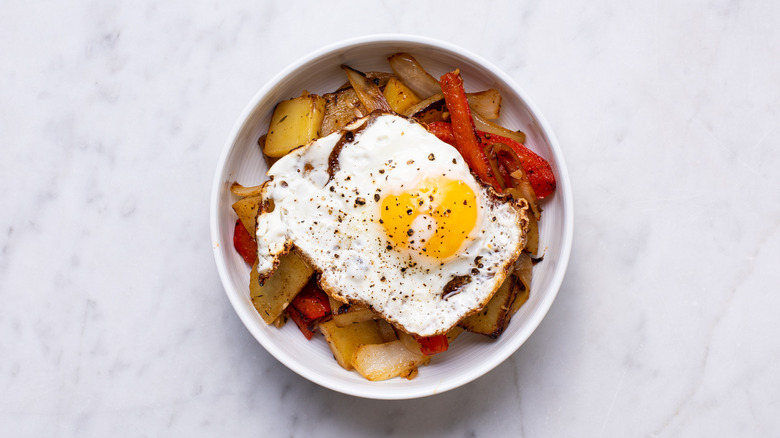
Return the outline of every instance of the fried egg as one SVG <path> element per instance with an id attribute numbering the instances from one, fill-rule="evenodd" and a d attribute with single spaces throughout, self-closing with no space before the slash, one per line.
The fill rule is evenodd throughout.
<path id="1" fill-rule="evenodd" d="M 528 220 L 526 203 L 501 196 L 475 178 L 456 149 L 440 140 L 418 123 L 396 115 L 375 114 L 355 122 L 346 128 L 293 151 L 276 162 L 268 171 L 269 178 L 263 189 L 263 202 L 257 218 L 258 270 L 261 281 L 270 276 L 284 253 L 293 248 L 318 272 L 319 285 L 336 300 L 366 305 L 406 332 L 421 336 L 444 334 L 465 317 L 481 309 L 489 300 L 511 270 L 525 243 Z"/>

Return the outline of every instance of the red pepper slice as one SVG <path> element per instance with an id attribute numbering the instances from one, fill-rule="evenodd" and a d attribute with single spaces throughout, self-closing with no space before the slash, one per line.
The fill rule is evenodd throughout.
<path id="1" fill-rule="evenodd" d="M 432 336 L 426 337 L 416 337 L 416 339 L 420 345 L 422 354 L 430 356 L 437 354 L 448 350 L 448 340 L 446 334 L 441 335 Z"/>
<path id="2" fill-rule="evenodd" d="M 246 229 L 243 225 L 240 220 L 237 220 L 235 226 L 233 239 L 234 247 L 236 250 L 249 265 L 253 265 L 257 259 L 257 244 L 255 239 Z"/>
<path id="3" fill-rule="evenodd" d="M 448 122 L 435 122 L 427 124 L 427 129 L 438 138 L 446 143 L 450 144 L 452 146 L 457 148 L 451 124 Z"/>
<path id="4" fill-rule="evenodd" d="M 557 184 L 551 166 L 546 160 L 523 145 L 510 138 L 488 133 L 477 131 L 482 147 L 495 143 L 504 143 L 511 147 L 522 161 L 523 168 L 527 175 L 531 185 L 539 199 L 546 197 L 554 191 Z M 454 143 L 455 139 L 451 123 L 445 122 L 435 122 L 427 125 L 429 130 L 441 140 L 456 147 Z M 506 181 L 508 174 L 515 170 L 513 162 L 498 155 L 503 168 L 507 171 L 507 175 L 503 175 Z M 500 191 L 498 184 L 492 185 L 496 190 Z"/>
<path id="5" fill-rule="evenodd" d="M 551 166 L 546 160 L 518 142 L 510 138 L 478 131 L 478 135 L 483 146 L 487 146 L 493 143 L 503 143 L 511 147 L 515 152 L 522 163 L 523 168 L 534 191 L 537 197 L 541 199 L 553 193 L 556 187 L 556 181 Z M 515 170 L 511 168 L 513 164 L 509 164 L 512 160 L 500 159 L 501 164 L 506 168 L 509 173 Z"/>
<path id="6" fill-rule="evenodd" d="M 310 325 L 311 323 L 306 321 L 300 312 L 296 309 L 292 308 L 288 308 L 287 312 L 290 317 L 295 323 L 308 341 L 312 338 L 314 333 Z"/>
<path id="7" fill-rule="evenodd" d="M 484 181 L 495 187 L 499 185 L 491 173 L 490 166 L 482 148 L 472 119 L 471 113 L 459 69 L 441 76 L 440 83 L 450 117 L 456 147 L 472 171 Z"/>
<path id="8" fill-rule="evenodd" d="M 331 314 L 331 310 L 328 297 L 318 286 L 313 276 L 308 284 L 295 296 L 290 305 L 299 311 L 306 320 L 313 321 Z"/>
<path id="9" fill-rule="evenodd" d="M 314 277 L 309 282 L 293 299 L 287 309 L 288 314 L 296 324 L 307 339 L 311 339 L 315 328 L 315 323 L 325 317 L 331 315 L 331 310 L 329 300 L 326 294 L 319 288 Z"/>

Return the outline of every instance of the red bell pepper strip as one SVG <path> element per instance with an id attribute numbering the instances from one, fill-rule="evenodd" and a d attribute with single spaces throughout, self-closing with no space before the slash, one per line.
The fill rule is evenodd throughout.
<path id="1" fill-rule="evenodd" d="M 422 354 L 430 356 L 437 354 L 448 350 L 448 340 L 446 334 L 441 335 L 432 336 L 426 337 L 416 337 L 416 339 L 420 345 Z"/>
<path id="2" fill-rule="evenodd" d="M 435 122 L 427 124 L 428 131 L 435 135 L 438 138 L 446 143 L 450 144 L 451 146 L 456 147 L 456 143 L 451 124 L 448 122 Z"/>
<path id="3" fill-rule="evenodd" d="M 537 197 L 541 199 L 553 193 L 556 187 L 556 181 L 550 165 L 546 160 L 518 142 L 510 138 L 478 131 L 478 135 L 483 147 L 487 146 L 493 143 L 503 143 L 511 147 L 515 152 L 522 163 L 523 168 Z M 515 164 L 511 160 L 504 159 L 500 159 L 501 163 L 507 170 L 510 173 L 517 169 L 510 168 Z"/>
<path id="4" fill-rule="evenodd" d="M 312 338 L 314 332 L 311 326 L 311 323 L 305 320 L 301 313 L 296 309 L 288 307 L 287 312 L 290 317 L 295 323 L 308 341 Z"/>
<path id="5" fill-rule="evenodd" d="M 495 187 L 499 185 L 492 175 L 489 163 L 480 144 L 472 117 L 459 69 L 441 76 L 440 83 L 452 124 L 452 129 L 456 147 L 472 171 L 484 181 Z"/>
<path id="6" fill-rule="evenodd" d="M 240 220 L 237 220 L 235 226 L 233 239 L 234 247 L 236 250 L 249 265 L 253 265 L 257 258 L 257 244 L 254 237 L 249 233 L 243 225 Z"/>
<path id="7" fill-rule="evenodd" d="M 329 300 L 326 294 L 318 286 L 314 277 L 308 283 L 293 299 L 289 305 L 300 311 L 303 316 L 308 320 L 313 321 L 331 314 L 331 310 Z"/>
<path id="8" fill-rule="evenodd" d="M 553 192 L 556 187 L 556 181 L 550 165 L 546 160 L 521 144 L 512 139 L 498 135 L 477 131 L 482 148 L 493 143 L 504 143 L 511 147 L 517 154 L 521 161 L 530 183 L 538 198 L 544 198 Z M 454 146 L 455 139 L 451 123 L 444 122 L 435 122 L 427 125 L 429 131 L 445 142 Z M 514 172 L 514 162 L 499 156 L 502 167 L 509 173 Z M 492 186 L 499 192 L 500 187 L 496 184 Z M 503 176 L 506 182 L 508 174 Z"/>
<path id="9" fill-rule="evenodd" d="M 331 310 L 329 300 L 326 294 L 319 288 L 313 276 L 309 282 L 293 299 L 287 309 L 288 314 L 296 324 L 307 339 L 311 339 L 315 328 L 315 323 L 323 318 L 331 315 Z"/>

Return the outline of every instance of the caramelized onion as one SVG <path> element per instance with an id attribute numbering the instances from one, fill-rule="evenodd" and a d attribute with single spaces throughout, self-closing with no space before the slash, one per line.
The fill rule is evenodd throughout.
<path id="1" fill-rule="evenodd" d="M 497 142 L 489 145 L 485 147 L 485 153 L 497 178 L 503 189 L 506 188 L 505 192 L 515 198 L 523 198 L 527 201 L 536 220 L 540 220 L 541 210 L 537 197 L 532 187 L 522 166 L 522 162 L 516 152 L 509 146 L 503 143 Z M 505 154 L 513 164 L 512 169 L 507 169 L 510 174 L 509 182 L 512 185 L 507 188 L 500 173 L 498 171 L 498 153 Z"/>
<path id="2" fill-rule="evenodd" d="M 250 187 L 246 187 L 234 181 L 231 185 L 230 190 L 233 194 L 243 198 L 251 196 L 256 196 L 262 194 L 263 184 L 255 186 Z"/>
<path id="3" fill-rule="evenodd" d="M 499 91 L 495 89 L 490 89 L 474 93 L 467 93 L 470 109 L 487 119 L 497 119 L 500 115 L 501 95 Z"/>
<path id="4" fill-rule="evenodd" d="M 416 104 L 411 106 L 405 111 L 404 111 L 403 115 L 407 117 L 411 117 L 420 112 L 426 109 L 437 102 L 443 100 L 443 93 L 439 92 L 427 98 Z"/>
<path id="5" fill-rule="evenodd" d="M 494 145 L 489 145 L 484 148 L 484 152 L 490 166 L 491 170 L 497 181 L 501 189 L 502 193 L 506 191 L 506 185 L 502 175 L 500 171 L 498 162 L 498 158 L 492 147 Z"/>
<path id="6" fill-rule="evenodd" d="M 392 109 L 377 85 L 372 81 L 366 77 L 366 75 L 346 65 L 342 65 L 342 69 L 346 72 L 347 78 L 357 94 L 358 98 L 370 113 L 377 110 L 392 112 Z"/>
<path id="7" fill-rule="evenodd" d="M 365 71 L 367 72 L 362 72 L 369 80 L 375 83 L 378 87 L 382 88 L 386 85 L 388 81 L 393 75 L 392 73 L 377 71 Z M 353 87 L 349 81 L 345 81 L 335 92 L 341 91 Z"/>
<path id="8" fill-rule="evenodd" d="M 407 53 L 397 53 L 388 58 L 389 64 L 395 75 L 419 97 L 425 99 L 437 93 L 441 93 L 441 88 L 437 79 L 426 72 L 413 56 Z"/>
<path id="9" fill-rule="evenodd" d="M 525 144 L 526 137 L 524 133 L 520 131 L 512 131 L 505 128 L 488 120 L 477 112 L 472 110 L 472 117 L 477 130 L 510 138 L 521 144 Z"/>

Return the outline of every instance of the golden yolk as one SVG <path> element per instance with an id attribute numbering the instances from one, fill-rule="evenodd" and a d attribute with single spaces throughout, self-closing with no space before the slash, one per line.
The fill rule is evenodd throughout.
<path id="1" fill-rule="evenodd" d="M 475 226 L 477 218 L 477 206 L 476 197 L 472 189 L 464 181 L 441 178 L 430 178 L 424 180 L 412 191 L 388 195 L 382 200 L 380 217 L 389 239 L 395 246 L 406 249 L 415 248 L 422 254 L 444 260 L 456 253 Z M 421 220 L 415 221 L 420 215 L 426 215 Z"/>

